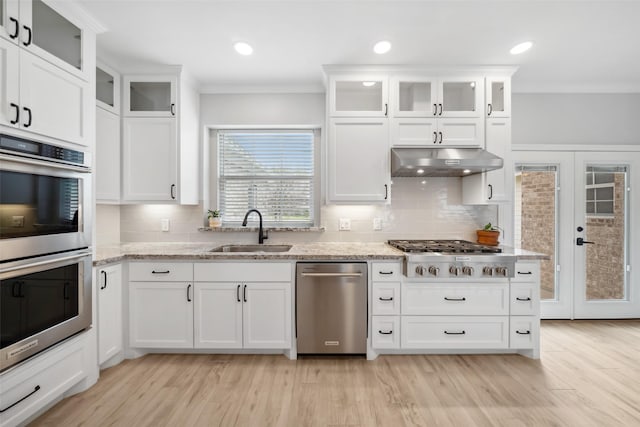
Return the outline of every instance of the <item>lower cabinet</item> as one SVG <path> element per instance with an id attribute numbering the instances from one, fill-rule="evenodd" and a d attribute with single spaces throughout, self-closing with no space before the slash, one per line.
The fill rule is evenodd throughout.
<path id="1" fill-rule="evenodd" d="M 410 349 L 429 349 L 433 348 L 442 349 L 501 349 L 509 347 L 509 316 L 403 316 L 401 327 L 402 334 L 400 347 Z"/>
<path id="2" fill-rule="evenodd" d="M 400 349 L 400 316 L 372 316 L 372 346 L 376 349 Z"/>
<path id="3" fill-rule="evenodd" d="M 100 365 L 123 350 L 122 322 L 122 272 L 121 265 L 118 264 L 97 269 L 97 274 L 96 281 L 97 285 L 98 319 L 98 364 Z"/>

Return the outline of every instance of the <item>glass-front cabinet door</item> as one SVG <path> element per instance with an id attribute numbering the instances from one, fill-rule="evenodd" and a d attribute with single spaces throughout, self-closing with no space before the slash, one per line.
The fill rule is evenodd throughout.
<path id="1" fill-rule="evenodd" d="M 408 76 L 406 77 L 395 77 L 391 79 L 392 103 L 393 117 L 434 117 L 437 113 L 437 93 L 435 79 Z"/>
<path id="2" fill-rule="evenodd" d="M 19 32 L 20 28 L 19 19 L 19 4 L 17 0 L 0 0 L 0 37 L 10 40 L 17 44 L 19 40 Z"/>
<path id="3" fill-rule="evenodd" d="M 486 113 L 487 117 L 491 118 L 495 117 L 500 118 L 510 117 L 511 109 L 511 99 L 510 95 L 511 91 L 509 78 L 495 78 L 487 77 L 485 87 L 486 97 L 485 101 L 486 107 Z"/>
<path id="4" fill-rule="evenodd" d="M 438 110 L 437 117 L 483 117 L 482 107 L 484 96 L 484 79 L 472 77 L 468 78 L 464 77 L 460 78 L 442 78 L 439 83 Z"/>
<path id="5" fill-rule="evenodd" d="M 118 115 L 120 114 L 120 105 L 119 101 L 120 95 L 120 78 L 119 74 L 106 65 L 99 63 L 96 67 L 96 102 L 99 107 Z"/>
<path id="6" fill-rule="evenodd" d="M 174 76 L 168 76 L 164 75 L 158 76 L 151 75 L 149 76 L 124 76 L 124 115 L 131 117 L 146 117 L 150 116 L 161 117 L 168 117 L 175 116 L 177 108 L 176 101 L 176 96 L 177 78 Z"/>
<path id="7" fill-rule="evenodd" d="M 388 81 L 386 77 L 378 75 L 348 75 L 344 76 L 332 76 L 330 79 L 330 115 L 336 117 L 344 116 L 359 117 L 382 117 L 388 115 Z"/>
<path id="8" fill-rule="evenodd" d="M 41 0 L 20 1 L 20 42 L 22 46 L 39 56 L 72 73 L 88 81 L 93 70 L 86 69 L 85 64 L 88 54 L 87 50 L 89 43 L 83 43 L 84 33 L 80 23 L 65 17 L 56 10 L 52 3 Z M 13 0 L 1 0 L 5 2 Z"/>

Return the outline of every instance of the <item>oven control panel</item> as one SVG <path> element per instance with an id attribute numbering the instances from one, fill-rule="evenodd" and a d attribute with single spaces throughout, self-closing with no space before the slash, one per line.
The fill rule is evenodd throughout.
<path id="1" fill-rule="evenodd" d="M 405 261 L 404 266 L 404 272 L 405 276 L 412 278 L 439 279 L 498 279 L 511 278 L 515 276 L 515 261 L 507 260 L 500 260 L 493 262 L 462 262 L 458 261 L 444 262 L 435 262 L 423 261 L 417 262 Z"/>

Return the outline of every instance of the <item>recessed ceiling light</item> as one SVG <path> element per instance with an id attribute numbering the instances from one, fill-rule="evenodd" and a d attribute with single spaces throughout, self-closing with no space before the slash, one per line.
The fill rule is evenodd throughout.
<path id="1" fill-rule="evenodd" d="M 377 83 L 374 81 L 363 81 L 362 84 L 363 86 L 368 87 L 374 86 Z"/>
<path id="2" fill-rule="evenodd" d="M 469 174 L 471 171 L 468 169 L 464 169 L 463 172 L 465 174 Z"/>
<path id="3" fill-rule="evenodd" d="M 391 48 L 391 43 L 387 41 L 378 41 L 374 46 L 374 52 L 378 54 L 384 54 L 388 52 Z"/>
<path id="4" fill-rule="evenodd" d="M 528 50 L 532 47 L 533 43 L 531 41 L 527 41 L 522 43 L 518 44 L 511 49 L 510 52 L 513 56 L 514 55 L 520 54 Z"/>
<path id="5" fill-rule="evenodd" d="M 253 51 L 253 49 L 248 43 L 242 42 L 237 42 L 234 44 L 234 48 L 239 54 L 247 56 L 247 55 L 251 55 Z"/>
<path id="6" fill-rule="evenodd" d="M 415 171 L 419 174 L 425 173 L 424 172 L 424 170 L 423 169 L 419 169 Z"/>

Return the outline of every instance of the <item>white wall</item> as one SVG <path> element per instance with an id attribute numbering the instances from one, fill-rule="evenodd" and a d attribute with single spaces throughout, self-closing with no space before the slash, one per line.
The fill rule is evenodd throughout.
<path id="1" fill-rule="evenodd" d="M 640 144 L 640 94 L 534 94 L 514 93 L 512 97 L 512 144 L 564 144 L 613 145 Z"/>

